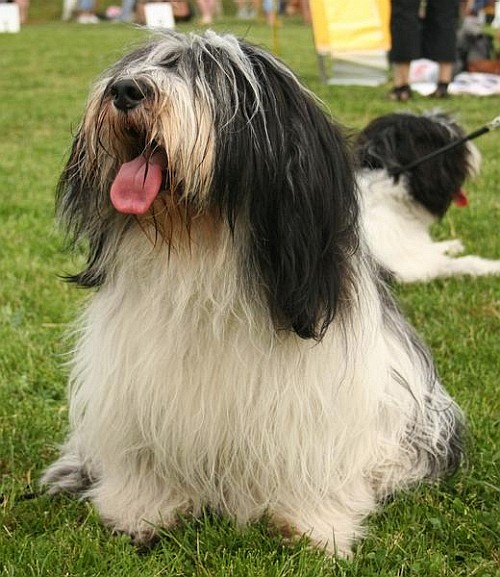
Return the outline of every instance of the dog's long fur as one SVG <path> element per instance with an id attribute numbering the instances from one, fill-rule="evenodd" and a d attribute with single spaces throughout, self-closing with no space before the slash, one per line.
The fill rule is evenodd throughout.
<path id="1" fill-rule="evenodd" d="M 381 281 L 358 227 L 358 213 L 353 170 L 343 133 L 287 68 L 264 51 L 231 37 L 207 32 L 201 35 L 169 34 L 131 53 L 106 72 L 94 88 L 59 187 L 58 212 L 76 242 L 89 241 L 88 265 L 72 280 L 94 289 L 77 325 L 78 336 L 70 380 L 70 434 L 60 457 L 43 476 L 51 492 L 66 491 L 90 498 L 109 527 L 132 535 L 138 544 L 148 541 L 159 527 L 171 527 L 179 514 L 198 514 L 206 506 L 243 524 L 265 515 L 287 534 L 308 535 L 313 543 L 337 554 L 348 554 L 354 540 L 362 534 L 362 520 L 375 509 L 377 502 L 398 489 L 453 472 L 461 456 L 461 413 L 440 384 L 428 351 L 403 318 Z M 135 214 L 123 214 L 109 199 L 124 166 L 141 152 L 150 158 L 163 157 L 163 188 L 151 205 Z"/>
<path id="2" fill-rule="evenodd" d="M 358 182 L 361 193 L 361 219 L 368 244 L 380 265 L 400 282 L 428 281 L 436 278 L 460 275 L 480 276 L 500 273 L 500 262 L 473 255 L 454 258 L 465 250 L 459 238 L 436 242 L 431 238 L 430 226 L 442 218 L 454 201 L 460 204 L 466 201 L 462 188 L 465 181 L 474 177 L 479 173 L 481 159 L 479 151 L 472 142 L 467 142 L 395 176 L 393 172 L 426 155 L 464 137 L 465 133 L 453 118 L 441 112 L 433 111 L 420 115 L 409 113 L 392 113 L 374 119 L 358 135 L 355 145 L 358 167 Z"/>

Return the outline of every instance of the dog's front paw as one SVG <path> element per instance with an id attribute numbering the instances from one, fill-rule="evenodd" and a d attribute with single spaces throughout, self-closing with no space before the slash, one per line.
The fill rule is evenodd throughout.
<path id="1" fill-rule="evenodd" d="M 178 501 L 168 489 L 160 483 L 154 484 L 151 476 L 144 480 L 144 484 L 135 479 L 120 475 L 104 477 L 89 492 L 88 496 L 96 508 L 104 525 L 115 534 L 129 536 L 134 545 L 142 549 L 146 549 L 154 544 L 158 538 L 158 534 L 163 530 L 172 528 L 177 524 L 179 514 L 187 514 L 190 510 L 187 501 L 181 497 Z M 125 478 L 130 483 L 122 483 Z M 157 491 L 152 490 L 157 487 Z"/>
<path id="2" fill-rule="evenodd" d="M 496 275 L 500 274 L 500 260 L 493 260 L 487 259 L 473 255 L 469 255 L 455 259 L 450 259 L 450 265 L 451 269 L 454 274 L 463 274 L 473 276 L 479 276 Z"/>
<path id="3" fill-rule="evenodd" d="M 41 482 L 42 486 L 46 487 L 48 494 L 66 493 L 75 494 L 81 494 L 87 491 L 93 484 L 93 476 L 78 456 L 74 453 L 69 452 L 64 454 L 46 470 L 42 477 Z"/>
<path id="4" fill-rule="evenodd" d="M 465 247 L 460 239 L 453 239 L 451 240 L 443 241 L 439 244 L 441 248 L 443 253 L 451 256 L 455 256 L 460 254 L 464 252 Z"/>
<path id="5" fill-rule="evenodd" d="M 159 536 L 157 528 L 151 525 L 133 529 L 129 527 L 128 528 L 116 526 L 112 527 L 112 534 L 118 536 L 123 535 L 129 537 L 134 546 L 141 551 L 147 552 L 149 550 L 158 542 Z M 104 520 L 106 525 L 108 523 Z"/>
<path id="6" fill-rule="evenodd" d="M 353 516 L 343 511 L 341 507 L 335 507 L 326 503 L 324 508 L 315 514 L 312 510 L 304 514 L 300 518 L 289 512 L 271 512 L 269 518 L 272 526 L 276 528 L 286 542 L 292 543 L 305 538 L 312 547 L 322 549 L 325 553 L 339 557 L 348 558 L 352 555 L 352 547 L 354 540 L 362 534 L 362 529 Z"/>

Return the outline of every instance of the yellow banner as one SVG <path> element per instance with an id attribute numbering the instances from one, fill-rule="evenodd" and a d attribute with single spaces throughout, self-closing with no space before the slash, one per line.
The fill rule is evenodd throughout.
<path id="1" fill-rule="evenodd" d="M 390 46 L 389 21 L 390 11 L 389 0 L 358 0 L 350 2 L 346 0 L 310 0 L 314 37 L 317 53 L 322 54 L 332 54 L 340 52 L 362 52 L 376 50 L 388 50 Z"/>

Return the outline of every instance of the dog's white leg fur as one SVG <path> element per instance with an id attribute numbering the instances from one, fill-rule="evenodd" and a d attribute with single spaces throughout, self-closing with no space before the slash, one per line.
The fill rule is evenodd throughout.
<path id="1" fill-rule="evenodd" d="M 373 511 L 376 506 L 373 493 L 366 482 L 364 487 L 356 487 L 356 500 L 362 494 L 364 498 L 364 507 L 359 507 L 353 519 L 353 510 L 338 500 L 324 500 L 316 509 L 310 508 L 307 512 L 303 503 L 298 503 L 295 508 L 291 502 L 271 513 L 270 520 L 281 532 L 284 536 L 293 540 L 299 537 L 306 536 L 312 545 L 338 556 L 350 556 L 352 543 L 363 536 L 365 532 L 362 528 L 362 522 L 368 512 Z M 355 494 L 354 490 L 350 496 L 346 490 L 345 498 L 351 497 Z"/>
<path id="2" fill-rule="evenodd" d="M 336 554 L 348 554 L 353 540 L 362 533 L 361 520 L 374 509 L 377 498 L 426 477 L 428 462 L 415 451 L 437 454 L 455 427 L 456 407 L 437 381 L 429 384 L 411 345 L 405 347 L 405 332 L 395 333 L 386 326 L 383 307 L 370 272 L 360 261 L 357 268 L 363 291 L 352 306 L 355 311 L 346 331 L 338 320 L 320 343 L 307 342 L 290 333 L 279 335 L 272 326 L 264 306 L 244 301 L 234 273 L 237 250 L 206 248 L 206 243 L 193 241 L 189 255 L 148 244 L 141 230 L 134 230 L 123 243 L 117 266 L 106 285 L 93 296 L 80 322 L 81 333 L 71 379 L 71 436 L 64 453 L 44 477 L 54 491 L 67 489 L 68 466 L 75 468 L 70 477 L 94 480 L 86 493 L 110 527 L 133 535 L 137 543 L 151 538 L 155 525 L 170 526 L 178 513 L 199 512 L 204 505 L 230 515 L 241 524 L 266 514 L 280 527 L 287 527 Z M 394 374 L 408 382 L 404 387 Z"/>
<path id="3" fill-rule="evenodd" d="M 491 260 L 473 255 L 468 255 L 456 258 L 441 253 L 441 247 L 434 251 L 434 244 L 429 244 L 424 252 L 423 245 L 420 253 L 411 262 L 403 260 L 399 261 L 398 269 L 394 276 L 400 281 L 405 282 L 410 282 L 427 281 L 439 278 L 449 278 L 455 276 L 471 276 L 476 277 L 500 274 L 500 261 Z"/>
<path id="4" fill-rule="evenodd" d="M 467 255 L 459 258 L 447 258 L 446 260 L 439 264 L 439 269 L 438 276 L 448 277 L 458 275 L 483 276 L 500 274 L 500 261 L 492 260 L 473 255 Z"/>
<path id="5" fill-rule="evenodd" d="M 491 260 L 476 256 L 470 255 L 455 258 L 441 253 L 441 247 L 434 251 L 434 245 L 428 245 L 425 251 L 422 245 L 421 250 L 412 260 L 399 260 L 398 269 L 394 276 L 401 282 L 409 282 L 428 281 L 440 278 L 449 278 L 455 276 L 471 276 L 476 277 L 500 274 L 500 261 Z"/>
<path id="6" fill-rule="evenodd" d="M 86 464 L 82 453 L 79 448 L 81 444 L 77 438 L 77 434 L 73 434 L 70 441 L 63 447 L 62 456 L 52 465 L 46 470 L 42 479 L 43 484 L 47 486 L 49 494 L 54 494 L 58 492 L 62 492 L 77 495 L 83 495 L 89 488 L 95 480 L 91 472 L 96 475 L 99 469 L 95 463 L 91 464 Z"/>
<path id="7" fill-rule="evenodd" d="M 500 274 L 500 260 L 492 260 L 473 255 L 469 255 L 456 258 L 452 256 L 460 253 L 465 249 L 459 239 L 435 242 L 428 231 L 435 219 L 424 207 L 412 200 L 405 187 L 404 178 L 396 185 L 385 171 L 361 171 L 358 178 L 362 195 L 362 224 L 368 244 L 376 259 L 382 266 L 392 273 L 397 280 L 403 282 L 418 282 L 461 275 L 480 276 Z"/>
<path id="8" fill-rule="evenodd" d="M 451 256 L 455 256 L 464 252 L 465 248 L 463 244 L 460 239 L 451 239 L 447 240 L 441 241 L 434 243 L 436 247 L 442 254 L 446 254 Z"/>
<path id="9" fill-rule="evenodd" d="M 192 511 L 192 503 L 187 499 L 185 494 L 178 493 L 166 486 L 163 479 L 157 478 L 154 472 L 148 471 L 147 464 L 142 463 L 143 459 L 147 462 L 149 458 L 138 454 L 131 454 L 128 460 L 124 458 L 120 468 L 118 463 L 114 464 L 115 469 L 105 473 L 102 480 L 98 483 L 88 492 L 88 496 L 98 510 L 104 523 L 114 531 L 130 535 L 137 545 L 148 543 L 156 533 L 158 528 L 168 528 L 176 524 L 178 516 Z"/>

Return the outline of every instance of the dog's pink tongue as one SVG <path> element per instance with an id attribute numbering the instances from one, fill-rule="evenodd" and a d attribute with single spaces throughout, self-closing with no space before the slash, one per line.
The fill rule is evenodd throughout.
<path id="1" fill-rule="evenodd" d="M 460 188 L 454 195 L 453 198 L 453 202 L 459 207 L 464 207 L 468 206 L 468 199 L 466 193 L 464 189 Z"/>
<path id="2" fill-rule="evenodd" d="M 163 178 L 164 159 L 160 153 L 156 153 L 147 158 L 142 155 L 122 165 L 119 170 L 111 187 L 110 198 L 113 205 L 119 212 L 130 214 L 143 214 L 148 211 L 154 201 L 160 190 Z"/>

